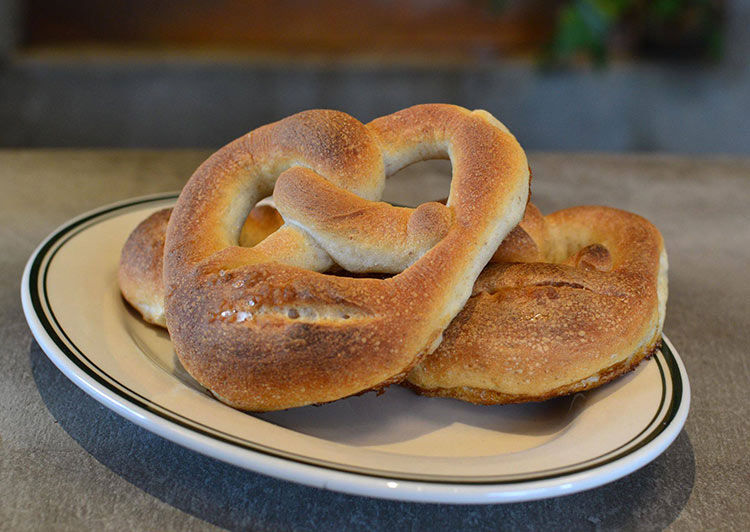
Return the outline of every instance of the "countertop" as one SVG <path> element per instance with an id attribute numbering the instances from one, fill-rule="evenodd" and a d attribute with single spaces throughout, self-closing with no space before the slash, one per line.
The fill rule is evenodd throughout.
<path id="1" fill-rule="evenodd" d="M 670 259 L 669 298 L 665 330 L 685 363 L 692 388 L 692 406 L 685 428 L 663 455 L 633 474 L 598 489 L 558 498 L 517 504 L 460 506 L 407 503 L 372 499 L 309 488 L 246 471 L 192 452 L 139 428 L 98 404 L 64 377 L 48 359 L 32 337 L 22 312 L 19 293 L 23 266 L 38 243 L 56 227 L 75 215 L 114 201 L 157 192 L 178 190 L 209 152 L 205 151 L 0 150 L 0 298 L 0 530 L 312 530 L 738 530 L 750 528 L 750 355 L 750 158 L 531 153 L 533 201 L 545 212 L 578 204 L 603 204 L 630 210 L 649 218 L 663 233 Z M 385 198 L 408 203 L 445 196 L 449 182 L 446 166 L 433 164 L 409 170 L 389 184 Z"/>

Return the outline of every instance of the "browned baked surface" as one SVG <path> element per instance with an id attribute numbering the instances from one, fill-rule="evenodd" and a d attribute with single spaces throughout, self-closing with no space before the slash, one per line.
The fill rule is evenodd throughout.
<path id="1" fill-rule="evenodd" d="M 484 404 L 509 403 L 541 400 L 598 386 L 631 369 L 654 351 L 660 341 L 667 295 L 666 275 L 667 263 L 661 235 L 648 221 L 634 214 L 606 207 L 577 207 L 557 212 L 544 218 L 544 227 L 540 232 L 539 219 L 529 230 L 541 251 L 541 259 L 524 262 L 534 255 L 532 245 L 522 237 L 504 243 L 499 253 L 507 262 L 490 264 L 476 282 L 471 299 L 444 333 L 444 340 L 433 354 L 422 361 L 408 376 L 406 385 L 426 395 L 451 397 Z"/>
<path id="2" fill-rule="evenodd" d="M 166 327 L 164 312 L 163 263 L 163 251 L 167 225 L 172 209 L 163 209 L 153 214 L 140 223 L 129 236 L 121 252 L 118 274 L 118 283 L 123 297 L 140 312 L 144 320 L 155 325 Z"/>
<path id="3" fill-rule="evenodd" d="M 138 225 L 130 235 L 122 249 L 118 273 L 118 283 L 123 296 L 142 316 L 145 321 L 166 328 L 166 321 L 164 313 L 163 254 L 167 223 L 172 212 L 171 207 L 155 212 Z M 282 225 L 283 219 L 272 205 L 258 205 L 252 209 L 243 225 L 239 240 L 241 246 L 252 246 L 258 244 Z"/>
<path id="4" fill-rule="evenodd" d="M 345 114 L 331 111 L 309 111 L 255 130 L 218 151 L 197 170 L 181 193 L 168 224 L 164 257 L 165 305 L 168 328 L 178 357 L 189 373 L 226 403 L 247 410 L 270 410 L 330 401 L 395 382 L 438 343 L 444 330 L 469 297 L 473 283 L 506 234 L 521 220 L 528 193 L 528 165 L 523 151 L 505 127 L 487 113 L 442 104 L 413 107 L 364 125 Z M 400 216 L 394 207 L 369 203 L 380 197 L 385 177 L 416 161 L 451 155 L 454 173 L 448 206 L 408 210 Z M 375 257 L 383 248 L 381 234 L 368 228 L 387 228 L 393 223 L 407 234 L 403 250 L 413 255 L 390 254 L 390 264 L 407 268 L 388 279 L 345 278 L 320 273 L 348 257 L 347 269 L 365 272 L 379 264 Z M 239 228 L 255 202 L 271 193 L 277 178 L 281 186 L 276 202 L 286 224 L 255 247 L 238 247 Z M 443 236 L 427 251 L 417 245 L 424 240 L 435 241 L 431 223 L 437 218 L 451 221 Z M 328 209 L 305 208 L 306 201 L 316 198 Z"/>
<path id="5" fill-rule="evenodd" d="M 443 397 L 457 399 L 483 405 L 512 404 L 531 402 L 537 402 L 585 391 L 601 386 L 635 369 L 643 360 L 651 357 L 660 346 L 660 339 L 651 346 L 645 348 L 631 357 L 601 370 L 597 373 L 579 381 L 533 394 L 526 394 L 522 393 L 514 394 L 507 393 L 494 389 L 465 386 L 450 388 L 443 388 L 425 389 L 413 384 L 407 379 L 401 382 L 402 386 L 409 388 L 421 395 L 433 397 Z"/>

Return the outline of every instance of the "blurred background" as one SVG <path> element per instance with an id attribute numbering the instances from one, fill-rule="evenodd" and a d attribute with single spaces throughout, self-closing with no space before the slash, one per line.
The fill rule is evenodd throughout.
<path id="1" fill-rule="evenodd" d="M 216 147 L 260 125 L 308 108 L 336 108 L 365 121 L 416 103 L 445 102 L 489 110 L 509 126 L 527 150 L 626 151 L 750 154 L 750 0 L 524 0 L 274 0 L 128 0 L 0 0 L 0 147 Z"/>

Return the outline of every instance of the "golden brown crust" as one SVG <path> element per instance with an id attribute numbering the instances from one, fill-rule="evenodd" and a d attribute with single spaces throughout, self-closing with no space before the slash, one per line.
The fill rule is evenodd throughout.
<path id="1" fill-rule="evenodd" d="M 544 218 L 548 236 L 546 262 L 490 264 L 474 285 L 473 296 L 445 333 L 444 340 L 435 352 L 416 367 L 408 377 L 408 386 L 428 395 L 440 395 L 485 403 L 543 399 L 581 389 L 604 382 L 631 367 L 624 361 L 636 362 L 651 352 L 660 337 L 666 299 L 666 257 L 661 236 L 651 224 L 637 215 L 605 207 L 578 207 L 557 212 Z"/>
<path id="2" fill-rule="evenodd" d="M 163 308 L 164 302 L 164 291 L 162 278 L 163 264 L 163 253 L 166 229 L 172 209 L 163 209 L 151 215 L 139 224 L 130 235 L 122 249 L 118 272 L 119 287 L 124 298 L 141 313 L 145 321 L 159 326 L 166 327 Z"/>
<path id="3" fill-rule="evenodd" d="M 328 111 L 309 111 L 258 129 L 217 152 L 198 169 L 181 193 L 167 228 L 164 269 L 167 325 L 178 357 L 192 376 L 229 404 L 247 410 L 269 410 L 331 401 L 394 381 L 423 354 L 433 350 L 441 334 L 471 293 L 472 284 L 508 231 L 520 221 L 528 191 L 528 167 L 525 155 L 512 135 L 481 113 L 445 105 L 416 106 L 364 125 L 345 114 Z M 451 224 L 444 237 L 402 272 L 388 279 L 357 279 L 322 274 L 336 262 L 335 221 L 299 211 L 300 197 L 277 198 L 281 211 L 289 207 L 284 227 L 253 248 L 237 247 L 238 226 L 256 201 L 270 192 L 279 174 L 319 175 L 346 193 L 342 196 L 356 202 L 348 192 L 372 201 L 380 196 L 384 178 L 407 164 L 427 158 L 444 157 L 450 152 L 455 172 L 449 202 Z M 352 255 L 362 257 L 360 269 L 367 272 L 372 238 L 366 231 L 348 236 Z M 426 225 L 417 222 L 415 232 L 432 238 Z M 425 211 L 428 219 L 445 211 Z M 321 182 L 306 191 L 321 191 Z"/>
<path id="4" fill-rule="evenodd" d="M 140 312 L 145 321 L 166 328 L 166 320 L 164 312 L 163 256 L 166 228 L 173 209 L 167 208 L 153 213 L 136 227 L 130 235 L 123 248 L 118 271 L 118 283 L 124 299 Z M 260 243 L 283 224 L 283 220 L 278 212 L 271 205 L 258 205 L 252 209 L 243 226 L 239 241 L 242 246 L 251 246 Z"/>
<path id="5" fill-rule="evenodd" d="M 510 394 L 491 389 L 468 387 L 422 389 L 405 380 L 400 384 L 422 395 L 433 397 L 441 397 L 457 399 L 481 405 L 514 404 L 543 401 L 554 398 L 581 392 L 596 388 L 632 371 L 644 360 L 654 355 L 661 343 L 660 337 L 656 342 L 636 353 L 630 358 L 608 367 L 593 375 L 574 383 L 551 389 L 537 395 L 519 394 Z"/>

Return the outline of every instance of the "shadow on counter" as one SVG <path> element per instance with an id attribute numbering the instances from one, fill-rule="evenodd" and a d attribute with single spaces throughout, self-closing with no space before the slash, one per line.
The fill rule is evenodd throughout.
<path id="1" fill-rule="evenodd" d="M 590 491 L 552 499 L 503 505 L 439 505 L 380 500 L 315 489 L 253 473 L 191 451 L 142 429 L 102 406 L 69 381 L 49 360 L 36 342 L 32 341 L 30 348 L 31 369 L 40 395 L 52 415 L 69 435 L 97 460 L 127 481 L 162 501 L 208 522 L 231 530 L 319 528 L 329 530 L 369 529 L 374 530 L 473 529 L 563 530 L 591 528 L 597 530 L 629 529 L 662 530 L 675 520 L 689 499 L 695 481 L 695 459 L 690 439 L 684 430 L 667 450 L 653 462 L 623 479 Z"/>

